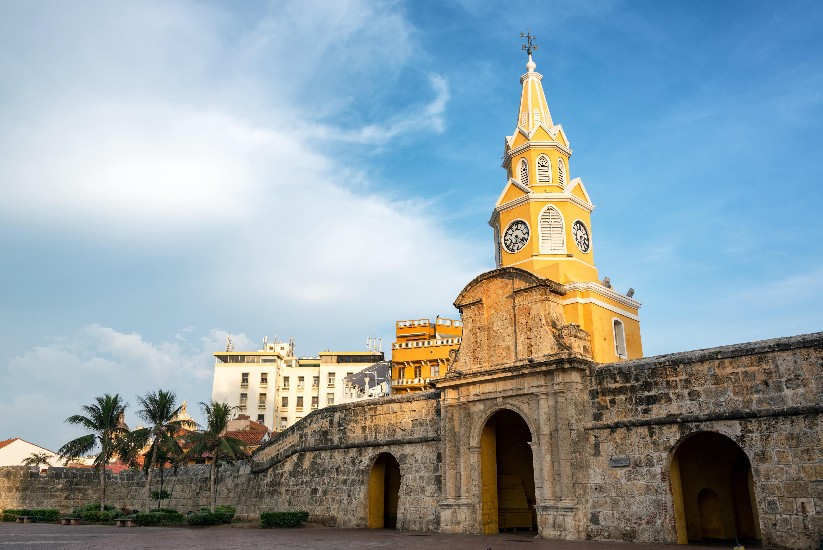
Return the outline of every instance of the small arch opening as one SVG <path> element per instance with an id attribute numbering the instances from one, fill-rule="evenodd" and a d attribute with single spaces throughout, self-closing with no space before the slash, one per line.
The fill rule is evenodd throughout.
<path id="1" fill-rule="evenodd" d="M 481 463 L 481 516 L 483 534 L 493 534 L 508 530 L 533 530 L 537 528 L 535 508 L 535 488 L 533 459 L 530 443 L 532 439 L 531 432 L 525 420 L 518 413 L 504 408 L 491 416 L 483 428 L 480 441 Z"/>
<path id="2" fill-rule="evenodd" d="M 397 529 L 399 496 L 399 492 L 401 481 L 401 477 L 399 464 L 395 457 L 389 453 L 381 453 L 377 458 L 370 471 L 368 493 L 368 528 L 378 528 Z"/>
<path id="3" fill-rule="evenodd" d="M 761 538 L 751 467 L 748 457 L 736 443 L 724 435 L 711 432 L 700 432 L 689 437 L 682 442 L 673 455 L 670 471 L 678 544 L 714 542 L 731 543 L 737 541 L 745 545 L 758 544 Z"/>

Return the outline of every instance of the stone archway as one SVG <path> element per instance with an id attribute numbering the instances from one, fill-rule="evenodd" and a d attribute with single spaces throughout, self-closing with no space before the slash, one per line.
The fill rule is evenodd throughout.
<path id="1" fill-rule="evenodd" d="M 517 529 L 536 529 L 534 468 L 531 447 L 532 435 L 526 422 L 518 413 L 507 409 L 502 409 L 491 416 L 483 427 L 480 438 L 481 483 L 481 516 L 482 530 L 484 534 L 495 534 L 502 530 Z"/>
<path id="2" fill-rule="evenodd" d="M 678 544 L 710 540 L 724 540 L 757 541 L 761 537 L 750 462 L 744 451 L 734 441 L 723 435 L 711 432 L 699 432 L 688 437 L 679 444 L 672 457 L 670 473 Z"/>
<path id="3" fill-rule="evenodd" d="M 399 464 L 395 457 L 389 453 L 381 453 L 377 458 L 372 466 L 369 477 L 368 498 L 368 528 L 385 528 L 396 529 L 401 477 Z"/>

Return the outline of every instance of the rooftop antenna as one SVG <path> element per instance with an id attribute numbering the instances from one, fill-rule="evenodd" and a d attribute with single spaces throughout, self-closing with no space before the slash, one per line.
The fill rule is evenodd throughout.
<path id="1" fill-rule="evenodd" d="M 234 351 L 234 343 L 230 333 L 227 337 L 226 352 L 230 352 Z"/>

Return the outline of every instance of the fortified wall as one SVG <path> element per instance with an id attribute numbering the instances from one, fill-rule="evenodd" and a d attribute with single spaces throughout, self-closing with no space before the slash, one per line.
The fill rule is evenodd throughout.
<path id="1" fill-rule="evenodd" d="M 762 539 L 765 547 L 814 548 L 823 534 L 823 332 L 591 367 L 589 376 L 591 420 L 585 428 L 591 453 L 588 488 L 589 532 L 590 538 L 685 543 L 710 534 L 713 539 Z M 700 501 L 703 490 L 716 494 L 718 502 Z M 716 504 L 716 517 L 709 523 L 706 512 Z M 723 479 L 732 483 L 722 487 Z M 733 463 L 737 451 L 738 464 Z"/>
<path id="2" fill-rule="evenodd" d="M 236 505 L 239 517 L 256 518 L 260 512 L 273 510 L 307 510 L 317 521 L 341 527 L 366 527 L 369 523 L 369 492 L 374 463 L 387 452 L 398 462 L 399 502 L 395 502 L 397 517 L 389 518 L 399 529 L 436 531 L 439 526 L 437 503 L 441 485 L 440 444 L 440 406 L 438 392 L 428 392 L 370 402 L 338 405 L 313 412 L 257 452 L 251 462 L 219 467 L 218 503 Z M 66 513 L 80 505 L 99 501 L 99 477 L 91 470 L 51 468 L 47 474 L 38 475 L 26 467 L 2 467 L 0 471 L 0 508 L 57 508 Z M 209 505 L 209 465 L 181 467 L 177 473 L 166 471 L 165 486 L 173 495 L 164 505 L 183 511 L 194 510 Z M 107 504 L 146 509 L 145 478 L 142 473 L 127 471 L 107 476 Z"/>

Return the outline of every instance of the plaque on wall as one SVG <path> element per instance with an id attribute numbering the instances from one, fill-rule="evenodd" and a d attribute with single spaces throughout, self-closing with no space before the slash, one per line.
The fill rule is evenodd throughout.
<path id="1" fill-rule="evenodd" d="M 630 466 L 630 457 L 613 457 L 609 459 L 609 466 L 613 468 L 621 468 Z"/>

